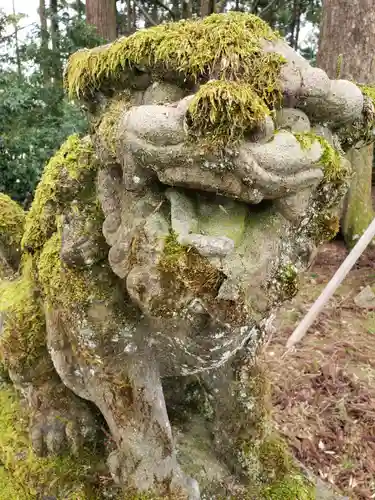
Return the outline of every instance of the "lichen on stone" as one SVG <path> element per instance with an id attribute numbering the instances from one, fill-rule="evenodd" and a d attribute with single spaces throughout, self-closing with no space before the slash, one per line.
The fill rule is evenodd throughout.
<path id="1" fill-rule="evenodd" d="M 23 234 L 25 218 L 25 212 L 21 207 L 6 194 L 0 193 L 0 239 L 4 241 L 5 245 L 14 248 L 19 248 L 21 240 Z"/>
<path id="2" fill-rule="evenodd" d="M 26 218 L 24 234 L 22 240 L 22 248 L 31 251 L 41 250 L 48 239 L 56 230 L 56 213 L 63 202 L 72 199 L 84 182 L 88 174 L 96 170 L 97 166 L 93 149 L 90 141 L 86 139 L 81 139 L 76 135 L 71 135 L 52 158 L 46 166 L 41 180 L 36 190 L 34 200 Z"/>
<path id="3" fill-rule="evenodd" d="M 308 132 L 306 133 L 296 133 L 294 134 L 296 138 L 300 143 L 303 149 L 310 149 L 313 143 L 316 141 L 321 145 L 322 153 L 318 163 L 322 166 L 324 174 L 324 181 L 328 183 L 340 184 L 347 179 L 350 173 L 347 169 L 346 164 L 343 163 L 340 153 L 324 138 L 313 133 Z"/>
<path id="4" fill-rule="evenodd" d="M 164 252 L 158 266 L 161 278 L 161 283 L 163 291 L 163 295 L 154 300 L 153 313 L 157 316 L 167 317 L 172 316 L 176 306 L 176 297 L 185 295 L 187 291 L 201 297 L 211 298 L 215 297 L 224 278 L 223 274 L 209 263 L 207 259 L 199 254 L 195 249 L 183 246 L 178 241 L 177 236 L 172 230 L 166 238 L 164 248 Z"/>
<path id="5" fill-rule="evenodd" d="M 277 274 L 275 278 L 276 284 L 276 288 L 280 295 L 283 300 L 293 298 L 298 292 L 299 281 L 298 280 L 298 274 L 297 270 L 293 264 L 287 264 L 289 265 L 282 266 L 278 269 Z"/>

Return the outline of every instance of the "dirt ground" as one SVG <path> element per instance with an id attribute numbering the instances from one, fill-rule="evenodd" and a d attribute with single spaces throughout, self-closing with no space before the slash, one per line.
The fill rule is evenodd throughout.
<path id="1" fill-rule="evenodd" d="M 303 340 L 290 352 L 286 352 L 285 345 L 287 339 L 344 259 L 347 252 L 342 242 L 336 241 L 323 246 L 313 267 L 302 279 L 300 293 L 279 312 L 276 323 L 276 330 L 265 349 L 265 362 L 271 376 L 273 387 L 274 418 L 278 428 L 288 441 L 297 459 L 319 477 L 337 487 L 352 499 L 368 500 L 375 497 L 375 311 L 361 309 L 354 304 L 354 298 L 365 285 L 375 285 L 375 249 L 367 250 Z"/>

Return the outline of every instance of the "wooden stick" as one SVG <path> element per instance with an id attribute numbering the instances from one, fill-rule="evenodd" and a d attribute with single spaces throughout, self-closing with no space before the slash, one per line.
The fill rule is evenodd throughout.
<path id="1" fill-rule="evenodd" d="M 319 314 L 356 262 L 366 248 L 375 236 L 375 217 L 374 219 L 339 268 L 304 318 L 297 327 L 289 338 L 286 345 L 288 349 L 292 347 L 302 339 Z"/>

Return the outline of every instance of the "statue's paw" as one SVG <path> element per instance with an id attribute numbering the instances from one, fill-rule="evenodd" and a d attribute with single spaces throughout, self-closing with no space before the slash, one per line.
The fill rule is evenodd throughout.
<path id="1" fill-rule="evenodd" d="M 63 401 L 59 402 L 53 401 L 50 408 L 46 408 L 37 411 L 32 415 L 30 425 L 30 435 L 33 448 L 36 454 L 40 456 L 53 455 L 68 451 L 76 455 L 84 445 L 94 442 L 97 435 L 97 428 L 94 416 L 84 402 L 79 401 L 78 406 L 75 398 L 71 401 Z"/>
<path id="2" fill-rule="evenodd" d="M 167 495 L 178 498 L 183 498 L 187 500 L 200 500 L 201 497 L 198 482 L 185 474 L 175 460 L 175 457 L 168 457 L 162 464 L 156 460 L 150 461 L 148 455 L 144 460 L 140 459 L 135 459 L 127 454 L 122 453 L 120 450 L 115 450 L 110 453 L 107 460 L 107 464 L 113 479 L 115 483 L 126 487 L 131 491 L 144 492 L 151 491 L 163 496 Z"/>

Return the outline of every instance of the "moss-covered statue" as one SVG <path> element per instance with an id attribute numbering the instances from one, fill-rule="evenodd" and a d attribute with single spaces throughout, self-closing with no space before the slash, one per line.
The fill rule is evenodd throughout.
<path id="1" fill-rule="evenodd" d="M 76 453 L 85 442 L 97 439 L 93 405 L 101 411 L 113 441 L 107 460 L 114 481 L 123 486 L 125 499 L 142 494 L 175 498 L 315 498 L 309 485 L 296 472 L 280 440 L 274 435 L 267 417 L 266 379 L 255 360 L 276 305 L 297 292 L 297 274 L 311 264 L 318 244 L 335 234 L 338 225 L 336 208 L 344 195 L 350 167 L 342 155 L 352 142 L 372 137 L 374 105 L 354 83 L 342 80 L 331 81 L 322 70 L 313 68 L 258 18 L 249 14 L 232 13 L 152 27 L 103 47 L 78 52 L 71 57 L 65 75 L 69 94 L 86 107 L 92 125 L 89 138 L 70 137 L 47 166 L 27 215 L 4 195 L 0 199 L 0 261 L 3 279 L 0 290 L 2 360 L 15 386 L 22 392 L 32 411 L 30 430 L 34 449 L 39 453 L 58 453 L 67 447 Z"/>

